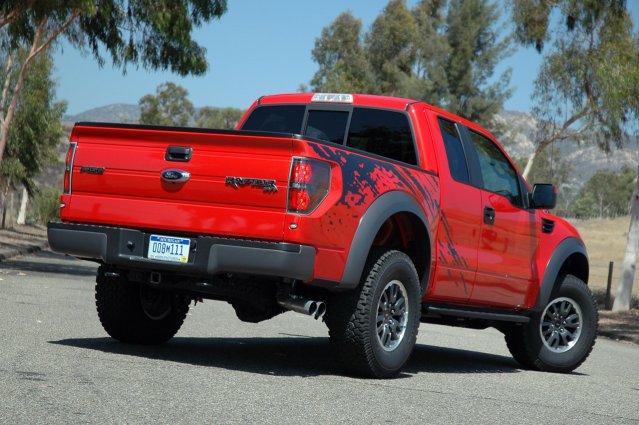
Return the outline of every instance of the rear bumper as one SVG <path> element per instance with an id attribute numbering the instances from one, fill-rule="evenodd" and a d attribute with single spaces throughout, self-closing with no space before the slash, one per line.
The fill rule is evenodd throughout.
<path id="1" fill-rule="evenodd" d="M 192 275 L 212 275 L 229 272 L 273 276 L 304 280 L 309 280 L 313 275 L 316 252 L 314 247 L 298 244 L 267 242 L 205 236 L 191 237 L 191 247 L 188 263 L 175 263 L 146 258 L 151 233 L 132 229 L 94 225 L 52 222 L 48 223 L 48 241 L 52 250 L 78 257 L 98 260 L 108 264 L 145 270 L 172 271 Z M 158 230 L 152 234 L 167 234 Z"/>

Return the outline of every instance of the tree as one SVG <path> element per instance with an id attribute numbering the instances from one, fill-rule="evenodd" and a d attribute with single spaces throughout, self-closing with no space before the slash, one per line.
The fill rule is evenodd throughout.
<path id="1" fill-rule="evenodd" d="M 508 87 L 510 80 L 510 70 L 506 71 L 495 83 L 490 82 L 497 64 L 511 53 L 510 47 L 511 41 L 510 35 L 499 40 L 499 32 L 495 25 L 501 17 L 496 5 L 482 0 L 453 0 L 450 5 L 447 20 L 447 35 L 450 53 L 447 57 L 446 63 L 448 92 L 445 98 L 444 105 L 450 110 L 470 120 L 488 126 L 490 119 L 496 113 L 502 110 L 504 101 L 513 93 Z"/>
<path id="2" fill-rule="evenodd" d="M 541 183 L 552 183 L 556 185 L 558 191 L 557 210 L 571 210 L 572 201 L 569 187 L 565 184 L 569 183 L 571 174 L 573 172 L 573 168 L 569 160 L 564 159 L 559 149 L 551 148 L 541 152 L 529 175 L 529 181 Z M 523 168 L 527 162 L 527 158 L 515 158 L 515 162 L 519 169 Z M 506 148 L 508 150 L 508 137 L 499 137 Z"/>
<path id="3" fill-rule="evenodd" d="M 220 108 L 204 107 L 199 110 L 197 118 L 195 122 L 195 127 L 219 129 L 234 129 L 244 112 L 240 109 L 234 108 Z"/>
<path id="4" fill-rule="evenodd" d="M 579 140 L 587 136 L 597 142 L 606 151 L 615 145 L 620 147 L 626 135 L 624 125 L 638 115 L 637 86 L 639 82 L 639 51 L 633 38 L 631 20 L 625 8 L 625 0 L 582 1 L 568 0 L 511 0 L 517 40 L 524 45 L 535 46 L 540 53 L 550 43 L 550 51 L 544 55 L 540 71 L 535 83 L 533 97 L 535 104 L 532 113 L 541 124 L 535 151 L 529 158 L 523 174 L 526 179 L 537 156 L 552 143 L 567 140 Z M 552 13 L 560 14 L 562 20 L 553 25 Z"/>
<path id="5" fill-rule="evenodd" d="M 441 29 L 445 28 L 446 20 L 445 10 L 446 0 L 423 0 L 418 3 L 412 11 L 417 27 L 417 32 L 414 40 L 415 52 L 414 77 L 411 81 L 408 90 L 415 97 L 432 104 L 441 104 L 448 94 L 447 59 L 451 53 L 451 47 L 448 42 L 446 33 Z"/>
<path id="6" fill-rule="evenodd" d="M 495 66 L 510 53 L 511 36 L 500 37 L 498 28 L 499 12 L 494 3 L 478 0 L 421 0 L 411 11 L 404 0 L 390 0 L 386 7 L 375 20 L 369 32 L 364 35 L 364 46 L 360 46 L 361 22 L 348 12 L 343 13 L 328 27 L 323 29 L 321 37 L 316 40 L 313 57 L 320 67 L 310 84 L 314 91 L 365 92 L 374 94 L 393 95 L 422 100 L 445 108 L 465 117 L 486 125 L 490 124 L 493 114 L 502 109 L 504 100 L 511 94 L 508 88 L 510 75 L 508 71 L 492 82 Z"/>
<path id="7" fill-rule="evenodd" d="M 634 185 L 635 175 L 634 170 L 628 168 L 624 168 L 619 171 L 610 171 L 602 170 L 595 173 L 586 183 L 581 189 L 575 201 L 573 213 L 578 217 L 583 218 L 588 218 L 597 216 L 601 218 L 606 217 L 614 217 L 628 214 L 629 210 L 628 200 L 632 193 Z"/>
<path id="8" fill-rule="evenodd" d="M 361 20 L 354 17 L 351 12 L 347 11 L 339 15 L 331 25 L 323 29 L 320 37 L 315 40 L 315 45 L 311 53 L 314 61 L 319 64 L 319 69 L 315 74 L 310 83 L 313 91 L 340 92 L 368 92 L 373 90 L 372 73 L 363 48 L 361 32 L 362 24 Z"/>
<path id="9" fill-rule="evenodd" d="M 29 68 L 34 59 L 61 37 L 65 37 L 71 45 L 94 56 L 100 65 L 104 63 L 103 54 L 109 55 L 114 65 L 126 70 L 127 65 L 142 65 L 146 70 L 168 69 L 181 75 L 193 74 L 202 75 L 207 69 L 205 50 L 191 38 L 193 28 L 220 16 L 226 11 L 226 0 L 73 0 L 61 1 L 5 0 L 0 5 L 0 50 L 8 53 L 5 58 L 4 75 L 13 77 L 4 79 L 0 101 L 0 162 L 4 154 L 12 121 Z M 24 60 L 16 61 L 16 54 L 21 47 L 26 47 L 28 52 Z"/>
<path id="10" fill-rule="evenodd" d="M 526 178 L 538 154 L 551 143 L 583 138 L 587 136 L 597 142 L 602 149 L 608 150 L 613 146 L 621 147 L 626 136 L 628 124 L 637 121 L 639 110 L 639 46 L 633 35 L 632 22 L 626 8 L 626 0 L 577 1 L 573 0 L 511 0 L 517 38 L 522 44 L 536 47 L 541 53 L 547 43 L 551 43 L 550 51 L 544 57 L 533 95 L 536 102 L 533 114 L 542 123 L 536 149 L 529 159 L 523 174 Z M 637 188 L 631 199 L 631 220 L 626 250 L 614 310 L 628 310 L 632 288 L 639 242 L 639 209 L 637 197 Z M 553 25 L 553 12 L 563 18 L 557 25 Z"/>
<path id="11" fill-rule="evenodd" d="M 140 124 L 172 126 L 184 126 L 188 125 L 194 115 L 195 111 L 193 105 L 188 99 L 188 91 L 182 87 L 172 82 L 167 82 L 157 86 L 156 91 L 156 95 L 149 94 L 144 96 L 138 101 L 141 109 Z"/>
<path id="12" fill-rule="evenodd" d="M 631 218 L 630 222 L 626 249 L 620 275 L 616 297 L 613 306 L 613 311 L 626 311 L 630 309 L 630 303 L 636 267 L 637 256 L 639 252 L 639 178 L 635 179 L 635 185 L 631 199 Z M 639 176 L 639 168 L 636 173 Z"/>
<path id="13" fill-rule="evenodd" d="M 412 76 L 412 71 L 416 56 L 414 42 L 417 32 L 417 24 L 404 0 L 390 0 L 388 4 L 373 23 L 370 32 L 365 36 L 366 54 L 375 77 L 375 81 L 378 91 L 383 94 L 396 96 L 404 94 L 407 83 Z"/>
<path id="14" fill-rule="evenodd" d="M 40 172 L 44 163 L 57 160 L 55 148 L 64 134 L 61 125 L 61 119 L 66 109 L 66 104 L 62 102 L 54 102 L 55 96 L 55 84 L 51 78 L 53 64 L 50 52 L 47 51 L 33 60 L 31 70 L 25 79 L 21 97 L 16 106 L 14 119 L 8 137 L 8 141 L 3 160 L 0 164 L 1 196 L 5 198 L 10 189 L 16 189 L 20 184 L 24 187 L 22 204 L 26 206 L 26 194 L 33 196 L 37 191 L 34 179 Z M 26 60 L 29 51 L 23 50 L 16 55 L 16 61 Z M 3 203 L 2 216 L 2 227 L 5 226 L 6 209 Z"/>

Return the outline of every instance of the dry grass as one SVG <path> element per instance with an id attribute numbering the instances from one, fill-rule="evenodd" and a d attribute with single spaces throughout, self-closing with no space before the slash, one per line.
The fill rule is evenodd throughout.
<path id="1" fill-rule="evenodd" d="M 612 283 L 612 291 L 613 298 L 616 291 L 626 245 L 630 218 L 627 216 L 614 219 L 597 219 L 582 221 L 573 221 L 572 223 L 577 228 L 585 242 L 589 256 L 590 268 L 590 274 L 589 285 L 595 290 L 606 290 L 608 270 L 610 260 L 614 262 L 614 269 Z M 633 287 L 633 296 L 639 297 L 639 273 L 636 272 Z"/>

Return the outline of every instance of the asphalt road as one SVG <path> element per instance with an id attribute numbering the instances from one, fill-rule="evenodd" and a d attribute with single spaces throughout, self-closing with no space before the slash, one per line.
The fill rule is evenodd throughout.
<path id="1" fill-rule="evenodd" d="M 475 331 L 422 324 L 414 356 L 398 379 L 382 381 L 359 379 L 341 375 L 331 357 L 326 328 L 321 322 L 290 312 L 258 325 L 241 323 L 226 303 L 207 301 L 192 308 L 183 329 L 168 344 L 157 347 L 141 347 L 117 343 L 104 333 L 95 314 L 93 286 L 94 265 L 45 252 L 0 264 L 0 424 L 43 423 L 264 423 L 268 424 L 335 423 L 435 423 L 568 424 L 639 423 L 639 347 L 600 338 L 589 360 L 573 374 L 563 375 L 520 370 L 508 354 L 502 335 L 495 330 Z"/>

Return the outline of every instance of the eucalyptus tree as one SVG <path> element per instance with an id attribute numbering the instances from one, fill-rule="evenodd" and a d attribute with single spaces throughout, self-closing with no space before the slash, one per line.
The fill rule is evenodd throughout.
<path id="1" fill-rule="evenodd" d="M 540 71 L 535 83 L 533 116 L 541 123 L 535 151 L 529 158 L 523 174 L 527 177 L 537 156 L 551 144 L 571 140 L 593 139 L 603 150 L 609 150 L 614 146 L 621 147 L 633 122 L 636 126 L 639 110 L 639 47 L 625 0 L 535 0 L 510 0 L 516 29 L 516 38 L 524 45 L 533 46 L 544 54 Z M 631 219 L 626 249 L 613 310 L 629 310 L 639 244 L 639 179 L 631 199 Z"/>
<path id="2" fill-rule="evenodd" d="M 188 91 L 184 88 L 172 82 L 166 82 L 157 86 L 155 95 L 151 94 L 145 95 L 139 100 L 139 104 L 141 111 L 139 122 L 142 124 L 172 126 L 187 126 L 191 121 L 195 113 L 195 109 L 188 97 Z"/>
<path id="3" fill-rule="evenodd" d="M 29 68 L 34 59 L 62 37 L 72 46 L 94 57 L 100 65 L 105 63 L 105 56 L 109 57 L 114 65 L 125 70 L 129 65 L 140 66 L 149 70 L 169 70 L 180 75 L 202 75 L 207 69 L 206 50 L 192 38 L 193 29 L 223 15 L 226 10 L 226 0 L 52 0 L 45 1 L 30 0 L 4 0 L 0 5 L 0 47 L 3 52 L 8 52 L 4 58 L 2 91 L 0 97 L 0 161 L 3 157 L 9 132 Z M 17 60 L 17 52 L 24 47 L 28 52 L 24 60 Z"/>

